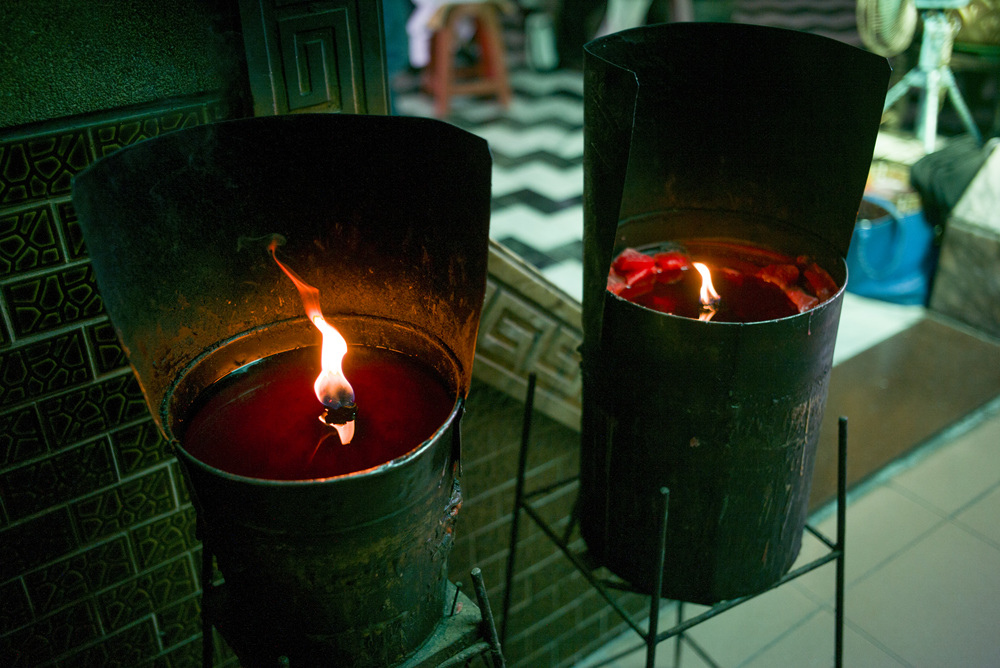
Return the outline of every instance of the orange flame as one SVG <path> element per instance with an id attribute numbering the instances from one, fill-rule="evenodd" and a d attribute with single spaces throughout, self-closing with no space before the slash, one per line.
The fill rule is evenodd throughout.
<path id="1" fill-rule="evenodd" d="M 691 265 L 702 275 L 702 284 L 699 293 L 699 300 L 702 305 L 702 311 L 699 316 L 699 321 L 710 321 L 717 312 L 716 307 L 721 298 L 713 285 L 709 268 L 704 264 L 699 262 L 695 262 Z"/>
<path id="2" fill-rule="evenodd" d="M 283 271 L 294 283 L 300 295 L 307 315 L 322 335 L 321 359 L 321 371 L 314 383 L 314 390 L 317 397 L 324 406 L 335 409 L 353 403 L 355 398 L 353 389 L 343 374 L 342 361 L 348 349 L 346 341 L 336 329 L 326 321 L 321 311 L 319 290 L 303 281 L 295 272 L 276 257 L 277 239 L 272 239 L 268 246 L 273 259 Z M 355 424 L 353 419 L 345 424 L 330 424 L 337 432 L 343 445 L 351 442 L 354 435 Z"/>

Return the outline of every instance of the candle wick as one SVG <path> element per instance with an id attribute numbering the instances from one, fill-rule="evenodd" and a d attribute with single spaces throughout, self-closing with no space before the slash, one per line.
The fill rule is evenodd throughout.
<path id="1" fill-rule="evenodd" d="M 352 402 L 351 403 L 343 404 L 335 408 L 327 406 L 320 418 L 324 422 L 328 425 L 346 424 L 356 419 L 357 411 L 357 407 L 356 403 Z"/>
<path id="2" fill-rule="evenodd" d="M 717 298 L 702 304 L 698 319 L 706 322 L 711 321 L 718 311 L 717 306 L 721 300 Z"/>
<path id="3" fill-rule="evenodd" d="M 357 408 L 356 403 L 352 402 L 347 404 L 343 404 L 335 408 L 327 407 L 319 417 L 320 421 L 337 431 L 338 436 L 342 445 L 347 445 L 353 438 L 355 430 L 355 421 L 357 414 Z"/>

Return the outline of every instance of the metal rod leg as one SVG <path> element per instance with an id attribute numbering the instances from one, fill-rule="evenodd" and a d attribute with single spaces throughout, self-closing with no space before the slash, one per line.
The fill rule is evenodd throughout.
<path id="1" fill-rule="evenodd" d="M 491 660 L 494 668 L 505 668 L 505 661 L 502 653 L 501 642 L 498 636 L 481 571 L 478 567 L 472 569 L 471 575 L 481 613 L 490 650 Z"/>
<path id="2" fill-rule="evenodd" d="M 656 640 L 662 591 L 663 571 L 665 559 L 665 552 L 667 517 L 669 502 L 669 490 L 665 487 L 661 487 L 659 491 L 660 496 L 657 516 L 658 544 L 659 551 L 654 578 L 654 588 L 650 598 L 649 624 L 646 639 L 647 650 L 646 661 L 646 668 L 654 668 L 656 651 Z"/>
<path id="3" fill-rule="evenodd" d="M 682 643 L 684 634 L 683 630 L 675 636 L 674 659 L 674 668 L 680 668 L 682 652 Z M 684 601 L 677 601 L 677 625 L 679 626 L 684 622 L 683 615 Z"/>
<path id="4" fill-rule="evenodd" d="M 512 591 L 516 551 L 519 534 L 519 526 L 523 501 L 527 457 L 533 410 L 533 404 L 536 381 L 536 373 L 530 373 L 528 379 L 528 384 L 524 410 L 523 423 L 516 482 L 514 507 L 511 525 L 511 532 L 504 593 L 502 608 L 503 614 L 501 625 L 500 638 L 501 645 L 506 642 L 507 632 Z"/>
<path id="5" fill-rule="evenodd" d="M 202 562 L 201 573 L 202 603 L 202 664 L 203 668 L 210 668 L 214 663 L 214 641 L 213 624 L 207 600 L 213 586 L 212 582 L 214 569 L 213 556 L 204 541 L 202 547 Z M 204 537 L 204 531 L 197 531 Z"/>
<path id="6" fill-rule="evenodd" d="M 918 119 L 918 126 L 925 151 L 929 153 L 935 151 L 940 101 L 941 83 L 940 70 L 934 70 L 926 73 L 926 87 L 923 93 L 921 109 Z"/>
<path id="7" fill-rule="evenodd" d="M 948 95 L 960 118 L 966 128 L 977 143 L 982 143 L 982 136 L 972 116 L 970 109 L 962 96 L 952 71 L 949 67 L 943 67 L 941 74 L 943 83 L 947 91 Z"/>
<path id="8" fill-rule="evenodd" d="M 843 664 L 844 591 L 845 567 L 846 507 L 847 467 L 847 417 L 841 417 L 839 421 L 838 460 L 838 469 L 837 538 L 836 543 L 839 554 L 836 560 L 835 626 L 835 667 L 841 668 Z"/>
<path id="9" fill-rule="evenodd" d="M 911 70 L 898 82 L 889 90 L 886 96 L 883 111 L 887 110 L 891 107 L 914 87 L 919 87 L 923 86 L 923 73 L 918 70 Z"/>

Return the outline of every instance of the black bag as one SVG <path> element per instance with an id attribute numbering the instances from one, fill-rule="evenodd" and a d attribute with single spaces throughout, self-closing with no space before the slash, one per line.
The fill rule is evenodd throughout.
<path id="1" fill-rule="evenodd" d="M 924 213 L 929 223 L 939 229 L 943 229 L 951 212 L 956 205 L 975 176 L 985 163 L 994 147 L 1000 142 L 998 138 L 990 139 L 982 146 L 971 136 L 963 136 L 954 140 L 941 150 L 929 154 L 912 164 L 910 178 L 911 184 L 921 197 Z"/>

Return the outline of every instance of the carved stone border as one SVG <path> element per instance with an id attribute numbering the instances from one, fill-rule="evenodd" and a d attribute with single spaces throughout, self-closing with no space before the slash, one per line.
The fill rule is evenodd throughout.
<path id="1" fill-rule="evenodd" d="M 488 264 L 489 272 L 484 307 L 480 323 L 473 374 L 476 379 L 518 399 L 524 399 L 529 372 L 537 372 L 535 409 L 575 430 L 580 428 L 582 386 L 579 347 L 582 342 L 581 307 L 577 301 L 554 286 L 535 269 L 503 246 L 491 240 Z"/>

